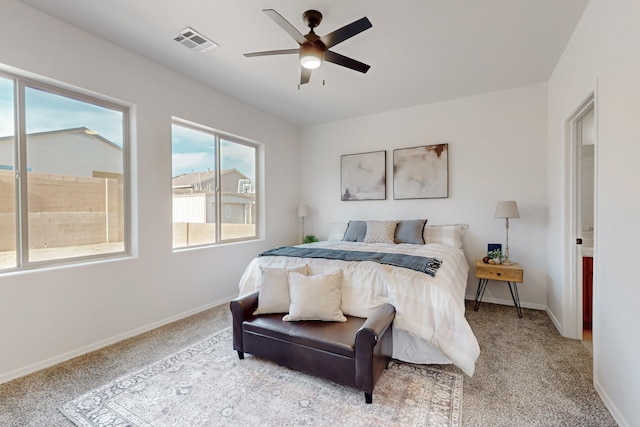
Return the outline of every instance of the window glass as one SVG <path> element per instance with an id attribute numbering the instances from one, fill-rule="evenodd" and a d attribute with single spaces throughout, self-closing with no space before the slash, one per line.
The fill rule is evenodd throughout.
<path id="1" fill-rule="evenodd" d="M 16 253 L 16 236 L 15 175 L 15 133 L 14 110 L 14 81 L 9 79 L 0 77 L 0 269 L 16 267 L 17 263 Z"/>
<path id="2" fill-rule="evenodd" d="M 129 213 L 127 179 L 128 108 L 113 103 L 6 73 L 0 77 L 0 270 L 14 269 L 111 255 L 128 253 Z"/>
<path id="3" fill-rule="evenodd" d="M 123 177 L 124 171 L 123 141 L 124 137 L 123 112 L 31 87 L 25 87 L 26 164 L 28 219 L 28 262 L 54 260 L 121 252 L 125 251 L 125 215 Z"/>
<path id="4" fill-rule="evenodd" d="M 256 151 L 255 147 L 221 139 L 220 149 L 221 171 L 221 236 L 223 240 L 256 237 L 256 216 L 255 181 Z"/>
<path id="5" fill-rule="evenodd" d="M 255 145 L 241 141 L 230 140 L 211 130 L 174 122 L 172 126 L 172 195 L 173 217 L 173 248 L 220 243 L 224 241 L 248 239 L 257 237 L 256 222 L 257 215 L 256 204 L 256 187 L 255 182 L 257 149 Z"/>
<path id="6" fill-rule="evenodd" d="M 216 137 L 210 133 L 175 124 L 172 124 L 172 178 L 173 242 L 173 248 L 189 246 L 211 244 L 216 242 L 216 186 L 217 178 L 215 170 Z"/>

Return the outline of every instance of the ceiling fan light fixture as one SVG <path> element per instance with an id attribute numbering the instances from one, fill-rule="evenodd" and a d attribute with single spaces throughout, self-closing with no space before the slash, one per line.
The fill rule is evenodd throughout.
<path id="1" fill-rule="evenodd" d="M 300 51 L 300 62 L 301 66 L 307 69 L 317 69 L 322 64 L 323 56 L 323 51 L 315 46 L 303 46 Z"/>

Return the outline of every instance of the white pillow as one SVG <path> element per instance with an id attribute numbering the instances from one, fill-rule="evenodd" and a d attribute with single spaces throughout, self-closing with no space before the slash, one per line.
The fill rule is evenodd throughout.
<path id="1" fill-rule="evenodd" d="M 288 272 L 294 272 L 306 275 L 308 274 L 308 267 L 306 264 L 302 266 L 285 268 L 273 268 L 261 266 L 261 280 L 258 298 L 258 306 L 253 315 L 276 313 L 287 313 L 289 309 L 290 303 Z"/>
<path id="2" fill-rule="evenodd" d="M 395 243 L 394 239 L 397 221 L 367 221 L 366 232 L 364 240 L 365 243 Z"/>
<path id="3" fill-rule="evenodd" d="M 306 276 L 302 274 L 293 272 L 289 273 L 289 283 L 291 302 L 289 309 L 289 314 L 283 317 L 283 321 L 316 320 L 346 322 L 347 320 L 341 310 L 342 295 L 341 290 L 343 272 L 340 270 L 332 273 L 310 276 Z"/>
<path id="4" fill-rule="evenodd" d="M 463 239 L 465 231 L 469 226 L 465 224 L 454 224 L 452 225 L 426 225 L 424 229 L 424 238 L 425 244 L 436 243 L 444 244 L 459 249 L 463 249 Z"/>
<path id="5" fill-rule="evenodd" d="M 341 241 L 343 238 L 347 228 L 348 223 L 344 222 L 338 222 L 334 223 L 329 223 L 329 234 L 327 240 L 330 241 Z"/>

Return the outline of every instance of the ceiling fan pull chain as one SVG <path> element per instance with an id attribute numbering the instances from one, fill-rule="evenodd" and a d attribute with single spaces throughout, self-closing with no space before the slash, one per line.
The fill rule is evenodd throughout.
<path id="1" fill-rule="evenodd" d="M 323 79 L 323 86 L 325 86 L 325 61 L 322 61 L 322 65 Z"/>

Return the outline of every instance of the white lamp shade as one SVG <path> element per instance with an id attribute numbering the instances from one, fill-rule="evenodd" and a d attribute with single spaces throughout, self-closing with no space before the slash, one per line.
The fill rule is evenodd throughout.
<path id="1" fill-rule="evenodd" d="M 297 216 L 300 217 L 305 217 L 309 216 L 310 212 L 308 205 L 304 204 L 300 204 L 302 205 L 298 205 Z"/>
<path id="2" fill-rule="evenodd" d="M 519 213 L 516 201 L 499 201 L 497 204 L 495 215 L 496 218 L 520 218 Z"/>
<path id="3" fill-rule="evenodd" d="M 323 51 L 312 45 L 311 45 L 301 47 L 300 56 L 300 62 L 302 66 L 307 69 L 314 69 L 318 68 L 322 63 L 323 55 Z"/>
<path id="4" fill-rule="evenodd" d="M 306 56 L 301 58 L 301 66 L 307 69 L 316 69 L 320 67 L 322 60 L 314 56 Z"/>

